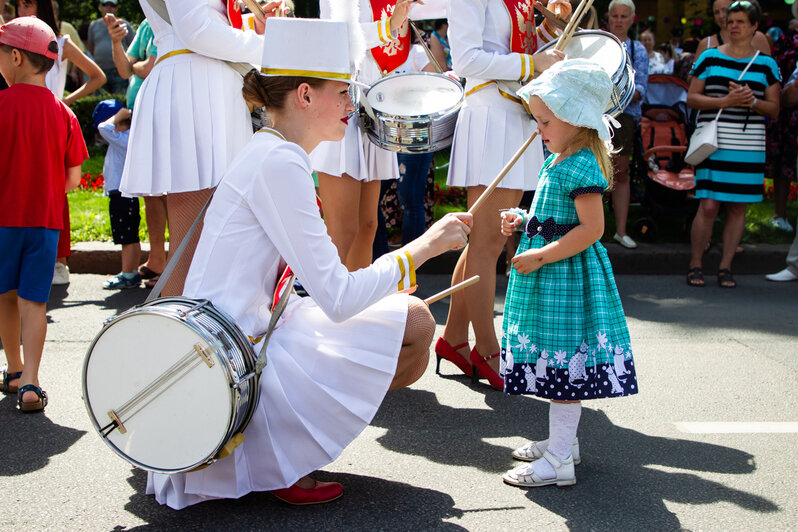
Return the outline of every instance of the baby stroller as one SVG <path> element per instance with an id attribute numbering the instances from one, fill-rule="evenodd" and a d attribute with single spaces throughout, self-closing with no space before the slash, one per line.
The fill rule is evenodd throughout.
<path id="1" fill-rule="evenodd" d="M 644 162 L 648 165 L 644 176 L 642 204 L 650 214 L 638 220 L 633 227 L 633 233 L 638 240 L 651 242 L 656 239 L 662 224 L 679 217 L 683 222 L 682 229 L 686 232 L 697 208 L 697 203 L 694 199 L 694 168 L 683 161 L 688 146 L 686 108 L 687 83 L 680 78 L 668 75 L 651 75 L 649 79 L 648 91 L 641 120 L 641 136 Z"/>

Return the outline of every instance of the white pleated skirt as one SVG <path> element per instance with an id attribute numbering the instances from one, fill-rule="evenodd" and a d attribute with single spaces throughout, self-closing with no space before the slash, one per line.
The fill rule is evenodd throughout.
<path id="1" fill-rule="evenodd" d="M 346 130 L 345 137 L 340 141 L 323 141 L 310 154 L 311 163 L 314 171 L 320 172 L 339 177 L 345 173 L 356 180 L 363 181 L 398 179 L 399 175 L 396 153 L 380 148 L 368 139 L 368 134 L 359 126 L 357 118 L 352 116 Z"/>
<path id="2" fill-rule="evenodd" d="M 520 147 L 537 128 L 536 122 L 532 119 L 522 106 L 500 95 L 494 85 L 484 88 L 468 96 L 458 115 L 452 147 L 447 182 L 449 186 L 467 187 L 490 184 Z M 537 187 L 538 177 L 544 161 L 542 143 L 539 137 L 532 142 L 523 155 L 500 183 L 499 188 L 522 190 L 533 190 Z"/>
<path id="3" fill-rule="evenodd" d="M 153 69 L 141 86 L 134 110 L 126 160 L 120 190 L 127 195 L 141 196 L 194 191 L 215 187 L 233 158 L 252 136 L 250 116 L 241 92 L 243 82 L 241 75 L 223 62 L 197 54 L 182 54 L 167 58 Z"/>
<path id="4" fill-rule="evenodd" d="M 178 509 L 210 499 L 240 497 L 254 491 L 266 491 L 288 487 L 298 480 L 335 460 L 346 446 L 371 422 L 393 379 L 406 324 L 408 296 L 395 293 L 342 323 L 332 323 L 310 298 L 297 298 L 290 302 L 268 345 L 268 363 L 263 372 L 260 384 L 261 394 L 251 421 L 244 432 L 246 439 L 232 454 L 199 471 L 176 474 L 148 473 L 147 494 L 154 494 L 159 503 Z"/>

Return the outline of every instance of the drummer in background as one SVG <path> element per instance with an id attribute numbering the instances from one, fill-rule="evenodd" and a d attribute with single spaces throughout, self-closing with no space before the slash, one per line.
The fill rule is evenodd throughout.
<path id="1" fill-rule="evenodd" d="M 617 153 L 613 156 L 614 176 L 614 188 L 612 192 L 612 200 L 616 229 L 613 239 L 626 248 L 633 249 L 637 247 L 637 243 L 627 234 L 627 223 L 631 192 L 629 178 L 630 157 L 633 153 L 635 140 L 638 133 L 638 124 L 642 115 L 642 103 L 647 92 L 649 61 L 648 53 L 644 45 L 639 41 L 629 38 L 628 33 L 635 19 L 635 3 L 631 0 L 612 0 L 609 5 L 609 31 L 623 43 L 634 68 L 635 91 L 631 102 L 617 118 L 621 126 L 614 130 L 613 145 Z"/>
<path id="2" fill-rule="evenodd" d="M 563 57 L 562 53 L 553 51 L 537 52 L 541 46 L 556 37 L 554 28 L 547 22 L 535 29 L 534 13 L 527 0 L 449 0 L 448 35 L 455 73 L 466 78 L 466 99 L 459 113 L 452 148 L 447 185 L 467 187 L 467 204 L 471 207 L 516 151 L 538 127 L 511 89 L 499 86 L 495 80 L 525 83 Z M 479 376 L 487 379 L 494 388 L 503 389 L 503 381 L 497 372 L 499 365 L 499 346 L 494 327 L 494 310 L 496 263 L 506 240 L 495 221 L 496 212 L 518 206 L 524 190 L 536 189 L 538 175 L 544 161 L 541 139 L 537 137 L 474 217 L 474 227 L 467 247 L 458 260 L 452 280 L 452 285 L 475 275 L 480 275 L 480 282 L 452 296 L 446 326 L 435 347 L 436 355 L 452 362 L 467 375 L 472 375 L 472 364 L 478 367 Z M 571 5 L 567 0 L 551 0 L 547 7 L 564 19 L 570 19 Z M 471 351 L 468 344 L 469 324 L 473 326 L 476 342 Z"/>
<path id="3" fill-rule="evenodd" d="M 353 273 L 346 270 L 328 236 L 318 209 L 308 153 L 321 141 L 341 140 L 356 109 L 348 95 L 351 72 L 347 25 L 341 22 L 300 19 L 272 18 L 266 22 L 263 75 L 254 70 L 245 77 L 244 91 L 248 100 L 265 107 L 274 127 L 259 130 L 231 164 L 213 198 L 186 283 L 185 296 L 206 299 L 231 316 L 245 333 L 261 339 L 267 329 L 277 279 L 287 264 L 302 280 L 310 298 L 292 297 L 268 344 L 268 363 L 261 374 L 259 402 L 244 433 L 245 439 L 230 455 L 201 470 L 178 474 L 149 473 L 147 489 L 161 503 L 177 509 L 212 498 L 238 498 L 252 491 L 268 491 L 291 504 L 315 504 L 340 498 L 343 488 L 336 482 L 318 482 L 306 476 L 331 462 L 369 424 L 388 390 L 410 385 L 426 370 L 435 324 L 427 306 L 420 300 L 401 291 L 415 286 L 415 269 L 434 255 L 465 246 L 471 220 L 469 213 L 449 214 L 414 242 Z M 301 70 L 305 78 L 291 75 Z"/>
<path id="4" fill-rule="evenodd" d="M 318 172 L 319 192 L 322 201 L 327 230 L 338 251 L 341 261 L 352 271 L 368 266 L 372 258 L 372 247 L 377 227 L 377 209 L 380 190 L 380 180 L 397 179 L 399 175 L 396 154 L 378 147 L 370 141 L 357 120 L 352 119 L 343 140 L 336 142 L 322 142 L 311 154 L 312 168 Z M 392 72 L 406 61 L 411 49 L 408 16 L 413 0 L 373 0 L 359 2 L 359 12 L 349 15 L 361 23 L 368 51 L 356 81 L 369 85 Z M 320 18 L 329 19 L 335 10 L 342 13 L 350 12 L 354 7 L 350 0 L 320 0 Z"/>
<path id="5" fill-rule="evenodd" d="M 152 70 L 141 86 L 136 100 L 127 156 L 120 187 L 121 193 L 131 196 L 165 196 L 170 236 L 170 251 L 176 250 L 232 159 L 252 136 L 249 110 L 241 94 L 242 76 L 224 61 L 258 63 L 263 46 L 263 37 L 254 31 L 242 31 L 240 11 L 236 0 L 228 0 L 228 6 L 221 0 L 165 0 L 171 22 L 167 22 L 147 0 L 140 3 L 153 32 L 158 48 L 158 58 Z M 180 295 L 198 236 L 197 230 L 163 289 L 162 295 Z M 273 15 L 281 2 L 276 1 L 263 6 L 268 16 Z"/>

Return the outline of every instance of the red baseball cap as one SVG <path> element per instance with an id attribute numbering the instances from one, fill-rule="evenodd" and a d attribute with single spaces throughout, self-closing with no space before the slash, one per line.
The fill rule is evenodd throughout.
<path id="1" fill-rule="evenodd" d="M 48 24 L 34 16 L 17 17 L 0 27 L 0 44 L 4 44 L 16 48 L 24 50 L 44 56 L 51 59 L 58 59 L 57 46 L 55 51 L 50 50 L 50 43 L 56 42 L 56 36 Z"/>

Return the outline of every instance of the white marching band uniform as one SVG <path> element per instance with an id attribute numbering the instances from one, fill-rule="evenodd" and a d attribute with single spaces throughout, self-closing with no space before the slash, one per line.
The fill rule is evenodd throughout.
<path id="1" fill-rule="evenodd" d="M 533 63 L 530 55 L 511 52 L 510 44 L 513 27 L 509 12 L 502 0 L 449 0 L 448 33 L 454 72 L 468 80 L 465 89 L 467 95 L 458 117 L 453 142 L 447 182 L 448 186 L 467 186 L 489 185 L 522 144 L 535 132 L 537 125 L 517 98 L 506 89 L 502 92 L 494 80 L 504 80 L 525 83 L 531 80 L 533 75 Z M 498 187 L 519 190 L 532 190 L 536 188 L 539 173 L 544 161 L 541 139 L 537 137 Z M 539 45 L 556 37 L 545 23 L 536 30 Z"/>
<path id="2" fill-rule="evenodd" d="M 260 398 L 244 435 L 246 439 L 229 455 L 200 470 L 175 474 L 148 473 L 147 491 L 161 503 L 177 509 L 213 498 L 238 498 L 250 492 L 282 489 L 331 462 L 371 422 L 394 377 L 407 319 L 408 295 L 398 292 L 415 286 L 415 267 L 409 254 L 397 252 L 383 256 L 368 267 L 351 273 L 342 265 L 318 209 L 308 153 L 273 130 L 264 128 L 240 151 L 215 192 L 185 284 L 184 296 L 206 299 L 231 316 L 252 341 L 257 354 L 270 321 L 275 284 L 287 264 L 302 281 L 310 297 L 292 296 L 270 339 L 267 362 L 260 379 Z M 332 70 L 318 52 L 296 52 L 297 58 L 285 57 L 286 64 L 266 68 L 270 33 L 277 43 L 287 36 L 278 34 L 278 26 L 294 32 L 309 30 L 295 27 L 308 21 L 272 18 L 267 21 L 263 72 Z M 342 55 L 349 48 L 333 47 L 326 53 Z M 292 54 L 282 49 L 274 55 L 281 57 Z M 351 76 L 347 56 L 344 71 Z M 323 26 L 333 22 L 312 21 Z"/>
<path id="3" fill-rule="evenodd" d="M 377 146 L 369 140 L 365 131 L 361 127 L 355 116 L 348 125 L 344 139 L 335 142 L 325 141 L 319 144 L 311 154 L 313 170 L 340 177 L 344 173 L 359 181 L 398 179 L 399 174 L 396 154 Z M 367 50 L 392 43 L 388 15 L 375 22 L 369 0 L 360 0 L 360 20 Z M 363 84 L 371 85 L 382 77 L 381 69 L 371 54 L 367 52 L 356 79 Z M 320 18 L 328 20 L 331 16 L 330 0 L 320 0 Z"/>
<path id="4" fill-rule="evenodd" d="M 251 31 L 233 30 L 227 18 L 224 4 L 219 0 L 165 0 L 171 23 L 165 22 L 145 0 L 140 3 L 154 33 L 154 42 L 158 49 L 159 60 L 141 87 L 134 111 L 128 151 L 120 188 L 125 194 L 138 196 L 197 191 L 217 186 L 227 166 L 252 136 L 250 115 L 241 93 L 243 77 L 222 60 L 260 64 L 264 38 Z"/>

